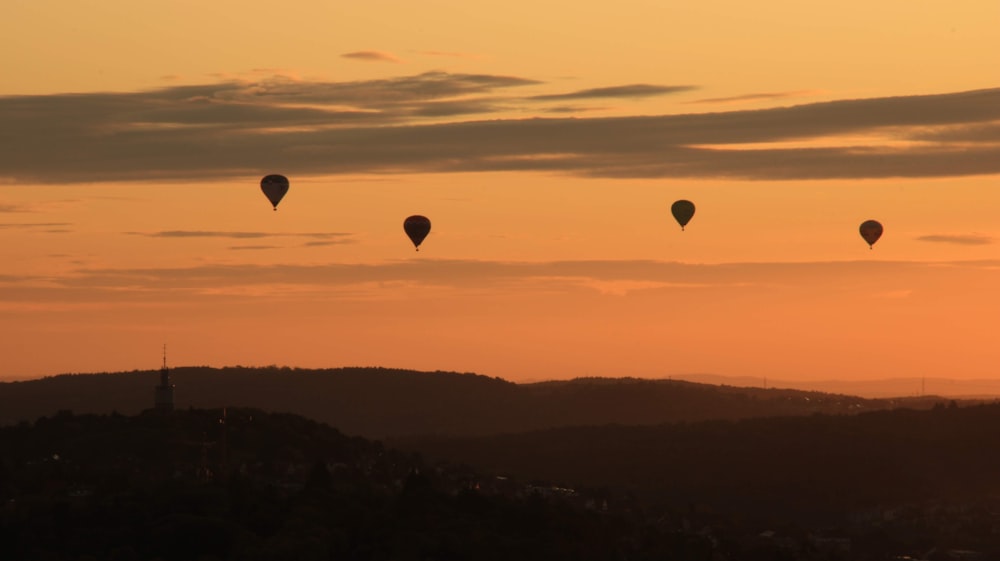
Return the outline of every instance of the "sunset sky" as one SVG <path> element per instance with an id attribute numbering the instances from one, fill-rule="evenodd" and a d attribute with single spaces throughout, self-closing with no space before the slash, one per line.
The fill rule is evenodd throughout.
<path id="1" fill-rule="evenodd" d="M 164 343 L 172 365 L 317 367 L 374 366 L 470 372 L 520 381 L 596 376 L 675 377 L 698 373 L 794 380 L 912 377 L 1000 378 L 1000 3 L 995 0 L 665 1 L 260 1 L 8 0 L 0 4 L 0 124 L 0 381 L 58 374 L 157 368 Z M 274 212 L 259 188 L 262 175 L 286 174 L 291 190 Z M 416 253 L 401 225 L 412 213 L 430 217 L 433 231 Z M 691 199 L 698 211 L 683 233 L 669 212 L 674 200 Z M 879 219 L 886 232 L 871 250 L 857 228 L 866 219 Z"/>

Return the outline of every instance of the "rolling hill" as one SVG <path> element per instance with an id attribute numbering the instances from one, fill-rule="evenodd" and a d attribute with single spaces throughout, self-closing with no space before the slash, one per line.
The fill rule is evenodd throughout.
<path id="1" fill-rule="evenodd" d="M 298 414 L 335 426 L 346 433 L 375 438 L 423 434 L 456 435 L 482 435 L 559 427 L 615 424 L 641 425 L 708 420 L 807 415 L 816 413 L 847 414 L 900 407 L 929 408 L 942 398 L 870 399 L 816 392 L 711 385 L 674 380 L 648 380 L 629 378 L 583 378 L 569 381 L 519 384 L 479 375 L 372 368 L 323 369 L 182 367 L 170 370 L 178 408 L 248 407 Z M 66 410 L 76 413 L 137 413 L 153 405 L 153 388 L 158 382 L 158 371 L 135 371 L 123 373 L 61 375 L 37 380 L 0 383 L 0 424 L 11 424 Z"/>

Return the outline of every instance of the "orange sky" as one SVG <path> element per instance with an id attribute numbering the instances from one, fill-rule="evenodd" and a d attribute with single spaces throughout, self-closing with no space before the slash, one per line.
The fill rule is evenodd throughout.
<path id="1" fill-rule="evenodd" d="M 40 0 L 4 3 L 0 15 L 9 26 L 1 40 L 3 81 L 0 85 L 0 252 L 0 379 L 156 367 L 165 342 L 173 365 L 381 366 L 468 371 L 519 381 L 594 375 L 663 377 L 705 373 L 778 379 L 867 379 L 910 376 L 996 377 L 1000 348 L 992 339 L 1000 282 L 1000 82 L 1000 5 L 992 1 L 784 2 L 701 2 L 681 7 L 659 2 L 561 3 L 374 2 L 347 7 L 327 2 L 172 2 L 158 7 L 114 0 L 87 6 Z M 275 213 L 257 186 L 266 173 L 285 173 L 293 186 Z M 418 254 L 402 234 L 402 220 L 413 213 L 427 215 L 434 227 Z M 683 233 L 668 213 L 678 198 L 694 200 L 698 213 Z M 887 231 L 872 251 L 859 237 L 858 224 L 878 218 Z"/>

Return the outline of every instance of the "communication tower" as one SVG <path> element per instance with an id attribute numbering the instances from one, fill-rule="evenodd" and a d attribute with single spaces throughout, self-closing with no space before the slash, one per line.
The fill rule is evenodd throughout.
<path id="1" fill-rule="evenodd" d="M 155 409 L 159 411 L 169 412 L 174 410 L 174 385 L 170 383 L 169 374 L 166 358 L 166 344 L 163 347 L 163 361 L 160 373 L 160 383 L 155 389 Z"/>

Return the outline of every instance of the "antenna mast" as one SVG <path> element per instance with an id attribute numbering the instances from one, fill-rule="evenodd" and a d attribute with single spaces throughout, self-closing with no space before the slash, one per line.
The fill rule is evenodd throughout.
<path id="1" fill-rule="evenodd" d="M 163 348 L 163 360 L 160 375 L 160 383 L 155 389 L 155 396 L 154 405 L 157 410 L 170 412 L 174 409 L 174 386 L 170 382 L 166 358 L 166 346 L 164 343 Z"/>

